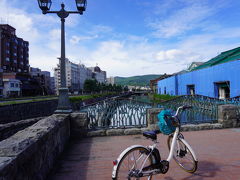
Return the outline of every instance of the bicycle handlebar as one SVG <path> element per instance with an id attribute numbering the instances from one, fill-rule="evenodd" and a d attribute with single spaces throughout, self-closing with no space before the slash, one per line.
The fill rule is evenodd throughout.
<path id="1" fill-rule="evenodd" d="M 184 105 L 179 107 L 178 108 L 175 115 L 173 116 L 176 117 L 181 109 L 183 110 L 190 109 L 193 107 L 188 105 Z"/>

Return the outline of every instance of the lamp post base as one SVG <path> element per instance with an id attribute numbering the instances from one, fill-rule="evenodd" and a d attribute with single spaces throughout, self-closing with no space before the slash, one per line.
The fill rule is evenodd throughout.
<path id="1" fill-rule="evenodd" d="M 68 88 L 59 88 L 59 92 L 58 105 L 57 110 L 54 112 L 58 114 L 60 113 L 63 114 L 67 114 L 72 112 L 71 106 L 69 100 L 68 92 Z"/>

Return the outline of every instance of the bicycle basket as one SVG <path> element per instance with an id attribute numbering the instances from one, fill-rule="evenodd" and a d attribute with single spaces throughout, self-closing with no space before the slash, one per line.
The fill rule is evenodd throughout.
<path id="1" fill-rule="evenodd" d="M 159 121 L 158 123 L 160 130 L 163 134 L 168 135 L 174 132 L 176 128 L 176 127 L 173 126 L 173 123 L 171 118 L 166 118 L 165 115 L 172 115 L 170 110 L 162 110 L 157 116 Z"/>

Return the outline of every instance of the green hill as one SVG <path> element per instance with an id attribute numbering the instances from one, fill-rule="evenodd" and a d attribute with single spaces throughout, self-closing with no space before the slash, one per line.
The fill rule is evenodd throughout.
<path id="1" fill-rule="evenodd" d="M 156 75 L 152 74 L 150 75 L 135 76 L 129 77 L 115 77 L 115 83 L 119 85 L 123 85 L 126 86 L 124 85 L 137 86 L 149 86 L 150 80 L 156 79 L 157 78 L 161 76 L 162 75 Z"/>

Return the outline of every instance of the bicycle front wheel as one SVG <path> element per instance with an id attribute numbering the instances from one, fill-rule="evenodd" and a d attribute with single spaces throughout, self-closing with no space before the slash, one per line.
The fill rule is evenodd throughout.
<path id="1" fill-rule="evenodd" d="M 116 173 L 116 180 L 137 180 L 140 178 L 133 177 L 133 173 L 137 173 L 141 168 L 144 163 L 144 168 L 152 164 L 153 162 L 152 156 L 151 155 L 148 157 L 149 152 L 150 151 L 143 147 L 134 147 L 125 154 L 120 161 Z M 152 175 L 151 175 L 147 177 L 141 177 L 141 180 L 150 180 L 152 179 Z"/>
<path id="2" fill-rule="evenodd" d="M 185 171 L 190 173 L 194 173 L 197 169 L 197 159 L 193 156 L 194 152 L 192 152 L 191 148 L 186 141 L 180 138 L 177 138 L 175 148 L 174 146 L 173 154 L 173 158 L 178 165 Z M 174 136 L 169 136 L 168 139 L 168 146 L 169 150 L 170 150 L 173 137 Z"/>

